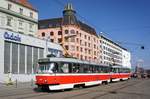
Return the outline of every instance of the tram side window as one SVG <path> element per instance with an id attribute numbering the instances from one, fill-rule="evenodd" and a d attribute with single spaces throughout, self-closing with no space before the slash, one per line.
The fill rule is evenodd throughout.
<path id="1" fill-rule="evenodd" d="M 92 73 L 92 65 L 89 65 L 89 68 L 88 73 Z"/>
<path id="2" fill-rule="evenodd" d="M 72 73 L 80 73 L 81 72 L 80 68 L 80 64 L 77 64 L 73 63 L 72 68 Z"/>
<path id="3" fill-rule="evenodd" d="M 62 63 L 60 67 L 60 72 L 63 73 L 69 73 L 69 64 L 67 63 Z"/>
<path id="4" fill-rule="evenodd" d="M 116 73 L 117 73 L 117 68 L 113 68 L 112 67 L 111 72 Z"/>
<path id="5" fill-rule="evenodd" d="M 58 65 L 55 63 L 47 63 L 43 64 L 39 64 L 39 68 L 38 73 L 54 73 L 58 72 Z"/>
<path id="6" fill-rule="evenodd" d="M 95 71 L 96 69 L 95 73 L 99 73 L 99 71 L 100 73 L 99 66 L 95 66 Z"/>
<path id="7" fill-rule="evenodd" d="M 124 68 L 121 68 L 120 71 L 120 73 L 124 73 Z"/>
<path id="8" fill-rule="evenodd" d="M 105 73 L 105 67 L 101 67 L 101 72 L 104 73 Z"/>
<path id="9" fill-rule="evenodd" d="M 83 73 L 89 73 L 89 67 L 86 63 L 83 67 Z"/>
<path id="10" fill-rule="evenodd" d="M 103 67 L 105 66 L 101 67 L 101 72 L 106 73 L 108 73 L 110 71 L 108 67 Z"/>

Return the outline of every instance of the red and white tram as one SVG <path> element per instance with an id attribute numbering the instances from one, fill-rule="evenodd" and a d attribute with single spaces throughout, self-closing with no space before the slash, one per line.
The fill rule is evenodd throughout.
<path id="1" fill-rule="evenodd" d="M 39 59 L 39 67 L 38 72 L 36 75 L 36 85 L 37 83 L 38 87 L 47 88 L 50 90 L 58 90 L 67 89 L 71 89 L 77 86 L 88 86 L 100 84 L 103 82 L 105 82 L 107 83 L 111 81 L 118 81 L 115 79 L 122 80 L 120 79 L 124 80 L 129 78 L 130 77 L 129 68 L 128 71 L 124 67 L 124 69 L 119 67 L 109 68 L 111 67 L 99 65 L 91 62 L 83 61 L 77 59 L 71 58 L 63 58 L 49 57 L 51 58 L 47 58 Z M 121 71 L 123 71 L 125 70 L 127 71 L 122 74 Z"/>

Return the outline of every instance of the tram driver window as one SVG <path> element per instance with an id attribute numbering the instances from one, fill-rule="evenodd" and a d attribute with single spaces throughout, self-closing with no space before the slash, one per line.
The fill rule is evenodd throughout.
<path id="1" fill-rule="evenodd" d="M 68 73 L 69 71 L 69 64 L 67 63 L 63 63 L 62 65 L 61 63 L 60 72 L 63 73 Z"/>

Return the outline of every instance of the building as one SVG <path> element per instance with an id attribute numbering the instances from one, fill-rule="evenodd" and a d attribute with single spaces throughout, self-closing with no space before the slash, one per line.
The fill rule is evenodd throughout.
<path id="1" fill-rule="evenodd" d="M 38 29 L 38 13 L 36 9 L 32 7 L 32 5 L 27 2 L 29 1 L 25 0 L 1 0 L 0 5 L 0 28 L 3 29 L 9 30 L 12 31 L 19 33 L 33 35 L 36 33 L 37 33 Z"/>
<path id="2" fill-rule="evenodd" d="M 126 67 L 131 69 L 131 53 L 125 49 L 122 49 L 122 66 Z"/>
<path id="3" fill-rule="evenodd" d="M 37 69 L 37 60 L 40 58 L 45 57 L 49 54 L 53 54 L 58 57 L 62 55 L 63 48 L 58 44 L 52 43 L 46 40 L 42 40 L 34 37 L 34 34 L 37 33 L 38 29 L 38 14 L 36 10 L 26 1 L 28 0 L 1 0 L 0 5 L 0 55 L 0 82 L 5 83 L 8 78 L 8 76 L 12 76 L 10 77 L 13 81 L 16 80 L 23 82 L 27 81 L 31 81 L 31 79 L 34 79 L 34 75 Z"/>
<path id="4" fill-rule="evenodd" d="M 121 67 L 122 63 L 122 47 L 118 45 L 118 44 L 114 42 L 110 39 L 106 38 L 105 36 L 101 35 L 100 38 L 100 46 L 102 50 L 101 54 L 102 53 L 100 56 L 101 60 L 100 60 L 102 64 L 110 66 L 108 65 L 120 65 Z"/>
<path id="5" fill-rule="evenodd" d="M 131 55 L 129 51 L 126 51 L 128 50 L 124 48 L 110 39 L 102 35 L 99 36 L 100 40 L 100 46 L 102 55 L 101 53 L 100 56 L 100 63 L 108 66 L 118 65 L 121 66 L 131 68 L 131 61 L 130 63 L 131 59 Z"/>
<path id="6" fill-rule="evenodd" d="M 0 68 L 0 82 L 2 82 L 6 81 L 9 71 L 12 75 L 12 80 L 16 80 L 24 82 L 25 81 L 31 81 L 31 79 L 34 79 L 34 74 L 36 73 L 37 69 L 37 60 L 40 58 L 46 57 L 49 54 L 53 54 L 58 57 L 60 57 L 62 54 L 63 49 L 62 48 L 60 45 L 43 40 L 30 36 L 22 34 L 19 34 L 11 31 L 5 30 L 0 29 Z"/>
<path id="7" fill-rule="evenodd" d="M 100 50 L 99 45 L 99 39 L 97 34 L 96 33 L 95 29 L 85 23 L 82 22 L 78 20 L 76 16 L 76 12 L 73 8 L 71 4 L 67 4 L 64 9 L 63 12 L 63 17 L 57 18 L 48 19 L 40 20 L 39 23 L 39 30 L 37 36 L 40 38 L 44 39 L 48 39 L 52 42 L 54 42 L 62 45 L 65 51 L 63 52 L 68 54 L 79 59 L 99 63 Z"/>

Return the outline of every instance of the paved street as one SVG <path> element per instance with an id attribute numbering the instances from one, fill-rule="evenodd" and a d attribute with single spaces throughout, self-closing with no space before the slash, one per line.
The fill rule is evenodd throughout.
<path id="1" fill-rule="evenodd" d="M 102 85 L 96 86 L 80 89 L 76 89 L 68 91 L 60 92 L 62 91 L 58 92 L 42 91 L 36 88 L 36 86 L 30 86 L 33 84 L 29 83 L 19 83 L 17 87 L 17 89 L 15 85 L 11 86 L 7 86 L 0 84 L 0 99 L 149 99 L 150 95 L 150 79 L 131 79 L 131 80 L 114 83 L 113 83 L 106 85 Z"/>

